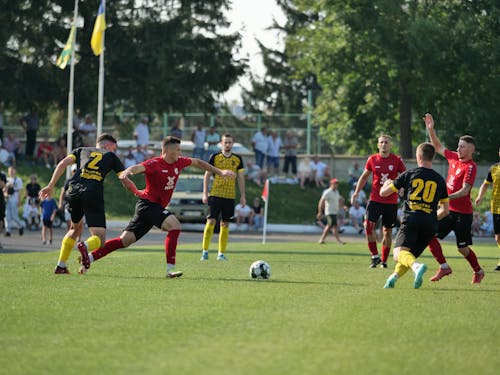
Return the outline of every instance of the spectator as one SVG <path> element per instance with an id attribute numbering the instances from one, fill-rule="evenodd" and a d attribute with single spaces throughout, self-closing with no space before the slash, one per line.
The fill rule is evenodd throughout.
<path id="1" fill-rule="evenodd" d="M 148 117 L 144 116 L 141 120 L 136 126 L 133 134 L 138 146 L 147 146 L 149 143 L 149 128 L 148 124 L 149 120 Z"/>
<path id="2" fill-rule="evenodd" d="M 352 166 L 348 169 L 349 179 L 349 185 L 351 188 L 355 188 L 355 182 L 356 184 L 358 180 L 361 175 L 362 171 L 359 166 L 359 164 L 358 162 L 354 162 Z"/>
<path id="3" fill-rule="evenodd" d="M 1 113 L 2 109 L 0 106 L 0 142 L 4 143 L 3 142 L 4 128 L 4 118 L 2 112 Z"/>
<path id="4" fill-rule="evenodd" d="M 203 123 L 199 122 L 198 121 L 197 127 L 193 132 L 191 136 L 191 140 L 194 144 L 194 147 L 192 157 L 204 160 L 206 160 L 205 149 L 206 133 L 203 127 Z"/>
<path id="5" fill-rule="evenodd" d="M 41 187 L 37 180 L 37 175 L 33 173 L 30 177 L 30 181 L 27 185 L 26 183 L 25 192 L 25 198 L 28 199 L 33 198 L 38 205 L 39 201 L 38 194 L 41 188 Z"/>
<path id="6" fill-rule="evenodd" d="M 28 160 L 32 160 L 34 155 L 34 151 L 36 146 L 36 140 L 37 132 L 39 128 L 39 118 L 36 111 L 32 109 L 29 114 L 21 119 L 21 125 L 26 133 L 26 148 L 25 155 Z"/>
<path id="7" fill-rule="evenodd" d="M 289 173 L 291 167 L 291 177 L 296 179 L 297 175 L 297 155 L 298 139 L 296 135 L 293 131 L 287 131 L 286 136 L 283 142 L 283 147 L 285 150 L 283 171 L 287 177 L 289 177 L 288 173 Z"/>
<path id="8" fill-rule="evenodd" d="M 3 143 L 4 147 L 9 153 L 10 154 L 14 165 L 16 160 L 20 160 L 22 156 L 21 151 L 21 143 L 19 139 L 15 134 L 11 132 L 11 133 L 8 134 Z"/>
<path id="9" fill-rule="evenodd" d="M 277 132 L 273 130 L 267 140 L 268 145 L 267 146 L 267 164 L 269 173 L 275 176 L 279 176 L 279 168 L 280 150 L 282 146 L 282 139 L 278 136 Z"/>
<path id="10" fill-rule="evenodd" d="M 318 242 L 324 245 L 326 237 L 331 230 L 338 243 L 345 244 L 340 238 L 338 228 L 337 215 L 339 210 L 340 198 L 338 190 L 338 180 L 334 178 L 330 180 L 329 188 L 324 191 L 318 203 L 317 215 L 317 219 L 321 221 L 323 214 L 327 221 L 321 236 Z"/>
<path id="11" fill-rule="evenodd" d="M 134 153 L 134 148 L 131 146 L 130 146 L 125 156 L 123 161 L 125 168 L 127 168 L 136 164 Z"/>
<path id="12" fill-rule="evenodd" d="M 208 149 L 207 151 L 208 157 L 209 159 L 212 154 L 218 153 L 220 150 L 218 146 L 218 145 L 221 140 L 220 136 L 216 131 L 215 127 L 211 126 L 209 130 L 209 132 L 206 137 L 206 140 L 208 144 Z"/>
<path id="13" fill-rule="evenodd" d="M 41 203 L 42 213 L 42 220 L 43 224 L 42 229 L 42 241 L 44 245 L 47 244 L 47 230 L 49 233 L 49 237 L 48 244 L 52 244 L 53 238 L 53 222 L 56 216 L 58 207 L 56 202 L 49 193 Z"/>
<path id="14" fill-rule="evenodd" d="M 56 144 L 53 150 L 53 161 L 56 165 L 67 156 L 67 140 L 66 136 L 61 136 L 56 142 Z M 77 146 L 73 145 L 75 149 Z"/>
<path id="15" fill-rule="evenodd" d="M 492 211 L 488 210 L 484 212 L 484 219 L 482 224 L 480 228 L 483 232 L 483 234 L 487 236 L 491 236 L 494 232 L 493 216 Z"/>
<path id="16" fill-rule="evenodd" d="M 7 181 L 6 175 L 2 172 L 0 170 L 0 234 L 3 232 L 5 216 L 6 210 L 5 199 L 5 195 L 3 194 Z M 0 241 L 0 249 L 4 248 L 3 247 L 3 246 Z"/>
<path id="17" fill-rule="evenodd" d="M 177 138 L 182 139 L 183 134 L 183 130 L 181 128 L 181 122 L 183 121 L 182 118 L 178 118 L 174 123 L 174 126 L 173 126 L 169 135 Z"/>
<path id="18" fill-rule="evenodd" d="M 481 236 L 482 234 L 482 230 L 481 228 L 483 224 L 483 220 L 480 212 L 474 212 L 473 214 L 473 218 L 471 228 L 471 232 L 473 236 Z"/>
<path id="19" fill-rule="evenodd" d="M 24 221 L 19 218 L 18 209 L 20 205 L 20 192 L 23 187 L 23 183 L 21 179 L 17 176 L 17 172 L 15 167 L 12 166 L 8 168 L 8 175 L 6 187 L 7 196 L 6 207 L 6 237 L 9 237 L 11 235 L 11 231 L 15 225 L 18 229 L 20 237 L 24 232 L 25 225 Z"/>
<path id="20" fill-rule="evenodd" d="M 267 177 L 267 174 L 265 170 L 261 170 L 261 168 L 257 165 L 249 161 L 246 168 L 245 169 L 245 173 L 248 180 L 252 180 L 253 182 L 259 186 L 261 186 Z"/>
<path id="21" fill-rule="evenodd" d="M 150 150 L 147 144 L 142 147 L 142 152 L 143 152 L 146 158 L 146 160 L 150 159 L 155 156 L 155 155 L 154 151 Z"/>
<path id="22" fill-rule="evenodd" d="M 311 162 L 309 158 L 308 157 L 304 157 L 300 162 L 298 166 L 298 175 L 300 186 L 301 189 L 305 189 L 305 183 L 307 182 L 311 182 L 312 180 L 311 167 Z"/>
<path id="23" fill-rule="evenodd" d="M 253 210 L 253 219 L 254 229 L 257 230 L 261 229 L 263 226 L 263 214 L 264 209 L 262 206 L 262 202 L 260 198 L 259 197 L 255 197 L 253 201 L 251 209 Z"/>
<path id="24" fill-rule="evenodd" d="M 330 174 L 328 170 L 328 165 L 319 160 L 319 156 L 315 155 L 313 159 L 310 164 L 311 174 L 311 176 L 314 181 L 316 185 L 316 187 L 325 187 L 324 179 L 329 178 Z"/>
<path id="25" fill-rule="evenodd" d="M 0 167 L 2 166 L 9 167 L 14 165 L 15 164 L 15 160 L 11 154 L 4 148 L 1 142 L 0 143 Z"/>
<path id="26" fill-rule="evenodd" d="M 147 156 L 142 147 L 138 145 L 135 151 L 133 151 L 134 158 L 137 164 L 144 162 L 146 159 L 147 161 Z"/>
<path id="27" fill-rule="evenodd" d="M 268 147 L 267 133 L 267 129 L 264 127 L 252 137 L 252 145 L 255 155 L 255 162 L 262 170 L 264 166 L 264 161 Z"/>
<path id="28" fill-rule="evenodd" d="M 35 199 L 27 197 L 23 209 L 23 218 L 27 226 L 31 230 L 39 230 L 40 217 L 39 208 Z"/>
<path id="29" fill-rule="evenodd" d="M 358 194 L 356 198 L 356 200 L 362 207 L 366 207 L 367 201 L 367 197 L 365 191 L 362 189 L 361 189 Z M 349 193 L 349 201 L 351 201 L 352 196 L 355 192 L 357 184 L 357 180 L 352 186 L 352 188 L 350 192 Z"/>
<path id="30" fill-rule="evenodd" d="M 242 224 L 248 224 L 248 228 L 249 228 L 254 225 L 253 224 L 253 211 L 251 207 L 245 204 L 243 204 L 239 203 L 235 208 L 235 216 L 236 218 L 237 230 L 240 230 Z"/>
<path id="31" fill-rule="evenodd" d="M 358 200 L 355 200 L 350 208 L 348 212 L 351 225 L 358 231 L 358 235 L 363 233 L 363 224 L 366 212 L 365 208 L 359 204 Z"/>
<path id="32" fill-rule="evenodd" d="M 346 205 L 345 204 L 345 200 L 341 195 L 339 198 L 339 209 L 337 215 L 337 222 L 339 229 L 339 233 L 342 234 L 344 230 L 340 227 L 346 225 L 346 221 L 348 214 L 348 209 Z"/>
<path id="33" fill-rule="evenodd" d="M 38 161 L 42 160 L 44 164 L 48 169 L 52 168 L 52 164 L 54 164 L 55 166 L 54 159 L 54 148 L 50 142 L 49 141 L 48 137 L 45 137 L 43 141 L 39 144 L 37 152 L 37 159 Z"/>
<path id="34" fill-rule="evenodd" d="M 94 146 L 96 142 L 96 138 L 97 130 L 95 123 L 94 123 L 91 115 L 90 114 L 86 114 L 84 120 L 79 126 L 79 132 L 81 135 L 83 139 L 84 146 L 89 147 Z"/>

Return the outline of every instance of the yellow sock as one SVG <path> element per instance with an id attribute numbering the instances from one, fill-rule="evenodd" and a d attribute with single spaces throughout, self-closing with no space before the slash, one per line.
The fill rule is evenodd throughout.
<path id="1" fill-rule="evenodd" d="M 397 263 L 395 268 L 395 272 L 398 276 L 399 278 L 403 276 L 409 269 L 408 267 L 401 264 L 402 263 Z"/>
<path id="2" fill-rule="evenodd" d="M 64 237 L 61 243 L 60 253 L 58 261 L 58 264 L 61 265 L 61 263 L 66 264 L 76 241 L 73 238 L 69 237 Z"/>
<path id="3" fill-rule="evenodd" d="M 411 268 L 413 264 L 416 260 L 415 256 L 411 253 L 410 252 L 405 250 L 401 250 L 398 256 L 398 263 L 400 263 L 402 265 L 408 267 L 406 268 Z"/>
<path id="4" fill-rule="evenodd" d="M 101 241 L 99 237 L 95 235 L 94 235 L 90 237 L 84 242 L 86 243 L 88 252 L 91 252 L 101 247 Z"/>
<path id="5" fill-rule="evenodd" d="M 220 227 L 219 240 L 219 253 L 224 253 L 226 249 L 228 241 L 229 233 L 229 227 L 227 226 L 222 226 Z"/>
<path id="6" fill-rule="evenodd" d="M 213 224 L 208 221 L 207 222 L 204 229 L 202 244 L 202 250 L 204 251 L 208 251 L 211 240 L 214 232 L 215 224 L 214 222 Z"/>

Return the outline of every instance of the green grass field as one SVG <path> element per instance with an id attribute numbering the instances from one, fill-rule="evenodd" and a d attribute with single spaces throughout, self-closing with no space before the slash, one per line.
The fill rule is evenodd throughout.
<path id="1" fill-rule="evenodd" d="M 487 273 L 482 285 L 471 285 L 471 272 L 467 262 L 458 255 L 450 243 L 443 247 L 455 274 L 435 284 L 427 281 L 438 267 L 427 251 L 421 259 L 430 266 L 424 285 L 418 291 L 412 288 L 413 276 L 408 274 L 400 280 L 394 290 L 383 290 L 382 286 L 392 269 L 368 270 L 369 257 L 363 243 L 345 245 L 287 242 L 265 244 L 247 242 L 230 244 L 229 262 L 216 262 L 212 251 L 210 261 L 201 264 L 199 251 L 192 245 L 180 245 L 176 263 L 185 275 L 179 279 L 164 279 L 164 253 L 161 247 L 123 249 L 96 263 L 86 275 L 52 275 L 57 252 L 10 254 L 0 254 L 0 336 L 1 344 L 0 367 L 3 374 L 364 374 L 497 374 L 500 367 L 500 274 L 492 271 L 497 262 L 498 248 L 492 243 L 474 246 Z M 248 275 L 248 266 L 256 259 L 264 259 L 272 265 L 271 280 L 251 280 Z M 76 251 L 72 256 L 72 271 L 76 270 Z"/>

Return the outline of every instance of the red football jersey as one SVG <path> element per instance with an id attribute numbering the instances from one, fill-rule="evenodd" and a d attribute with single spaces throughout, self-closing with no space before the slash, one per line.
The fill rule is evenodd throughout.
<path id="1" fill-rule="evenodd" d="M 181 157 L 175 163 L 169 164 L 161 157 L 155 157 L 140 163 L 145 166 L 146 187 L 142 192 L 141 197 L 152 202 L 158 203 L 163 207 L 167 207 L 170 201 L 178 179 L 182 169 L 192 164 L 191 158 Z"/>
<path id="2" fill-rule="evenodd" d="M 366 162 L 365 169 L 372 172 L 372 187 L 369 200 L 377 202 L 391 204 L 398 204 L 398 194 L 394 193 L 386 197 L 381 197 L 379 193 L 382 186 L 387 179 L 394 180 L 398 175 L 406 170 L 406 166 L 400 157 L 391 153 L 386 159 L 377 153 L 370 156 Z"/>
<path id="3" fill-rule="evenodd" d="M 472 159 L 464 162 L 459 159 L 457 152 L 445 149 L 444 154 L 448 162 L 449 166 L 446 182 L 448 193 L 450 195 L 458 191 L 463 187 L 464 183 L 468 183 L 473 187 L 477 172 L 477 168 L 476 164 Z M 459 198 L 449 200 L 449 207 L 451 211 L 466 214 L 473 214 L 473 209 L 469 191 L 469 195 Z"/>

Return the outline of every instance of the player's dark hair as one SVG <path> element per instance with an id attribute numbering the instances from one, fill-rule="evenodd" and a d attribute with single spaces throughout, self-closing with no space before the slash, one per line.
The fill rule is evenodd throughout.
<path id="1" fill-rule="evenodd" d="M 110 142 L 116 144 L 117 142 L 115 138 L 111 135 L 107 133 L 103 133 L 97 138 L 97 142 L 96 143 L 106 142 Z"/>
<path id="2" fill-rule="evenodd" d="M 174 144 L 179 144 L 181 143 L 181 139 L 171 136 L 166 136 L 162 141 L 162 150 L 165 150 L 167 146 L 167 145 Z"/>
<path id="3" fill-rule="evenodd" d="M 233 136 L 229 133 L 224 133 L 221 138 L 233 138 Z"/>
<path id="4" fill-rule="evenodd" d="M 421 143 L 417 148 L 417 153 L 419 153 L 422 155 L 422 159 L 425 161 L 432 162 L 434 158 L 435 154 L 435 147 L 430 143 Z"/>
<path id="5" fill-rule="evenodd" d="M 469 135 L 464 135 L 460 137 L 459 140 L 462 140 L 470 144 L 474 144 L 472 145 L 476 146 L 475 141 L 473 137 Z"/>

